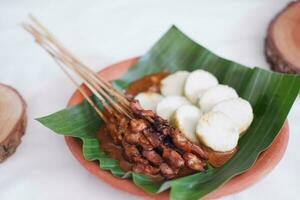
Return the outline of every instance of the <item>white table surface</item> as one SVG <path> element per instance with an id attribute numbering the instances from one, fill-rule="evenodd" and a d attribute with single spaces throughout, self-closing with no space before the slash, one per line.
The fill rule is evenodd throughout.
<path id="1" fill-rule="evenodd" d="M 96 70 L 118 61 L 145 53 L 173 23 L 194 39 L 223 57 L 228 58 L 249 66 L 260 66 L 264 68 L 268 67 L 263 52 L 264 40 L 268 23 L 274 16 L 288 1 L 282 0 L 254 0 L 250 1 L 232 0 L 222 1 L 176 0 L 109 0 L 70 1 L 48 0 L 0 0 L 0 82 L 12 85 L 22 93 L 28 104 L 28 113 L 29 121 L 26 135 L 16 153 L 0 166 L 0 200 L 20 200 L 87 199 L 91 200 L 108 199 L 139 199 L 139 198 L 112 188 L 87 172 L 75 159 L 70 153 L 62 137 L 54 134 L 33 119 L 45 115 L 65 107 L 67 101 L 74 90 L 73 86 L 48 55 L 34 43 L 32 37 L 20 28 L 20 23 L 26 19 L 28 13 L 32 13 L 48 26 L 67 46 L 80 56 Z M 288 149 L 282 161 L 267 177 L 252 187 L 241 193 L 224 198 L 225 199 L 296 199 L 300 184 L 300 145 L 300 101 L 299 96 L 289 115 L 290 131 L 290 137 Z"/>

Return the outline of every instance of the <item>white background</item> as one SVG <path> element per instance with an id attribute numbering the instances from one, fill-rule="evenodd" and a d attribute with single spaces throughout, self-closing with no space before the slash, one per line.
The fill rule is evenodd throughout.
<path id="1" fill-rule="evenodd" d="M 288 1 L 282 0 L 257 0 L 247 1 L 239 0 L 213 1 L 187 0 L 183 1 L 167 0 L 91 0 L 87 1 L 35 0 L 0 0 L 0 82 L 12 85 L 22 93 L 28 104 L 28 112 L 29 122 L 27 131 L 22 143 L 15 154 L 0 166 L 0 200 L 20 200 L 87 199 L 91 200 L 108 199 L 139 199 L 139 198 L 114 189 L 89 174 L 75 159 L 70 153 L 62 137 L 56 135 L 35 121 L 34 118 L 45 115 L 63 108 L 74 89 L 72 85 L 47 54 L 33 42 L 32 37 L 20 28 L 20 23 L 26 19 L 28 13 L 32 13 L 48 26 L 66 45 L 96 70 L 124 59 L 143 54 L 159 39 L 172 24 L 176 25 L 195 40 L 222 56 L 249 66 L 257 66 L 268 68 L 263 52 L 264 40 L 268 23 L 280 9 L 284 7 Z M 300 184 L 300 149 L 299 145 L 300 137 L 300 99 L 298 98 L 289 115 L 290 129 L 290 139 L 288 149 L 283 159 L 273 172 L 254 186 L 240 193 L 224 199 L 296 199 Z"/>

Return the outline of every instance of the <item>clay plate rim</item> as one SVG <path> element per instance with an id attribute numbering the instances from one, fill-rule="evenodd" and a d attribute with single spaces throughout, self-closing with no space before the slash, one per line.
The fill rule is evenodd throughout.
<path id="1" fill-rule="evenodd" d="M 235 177 L 215 191 L 207 195 L 204 199 L 214 199 L 240 192 L 240 191 L 244 190 L 257 182 L 273 170 L 282 158 L 286 150 L 289 137 L 289 131 L 288 122 L 286 121 L 278 136 L 270 147 L 265 152 L 261 154 L 256 162 L 251 169 L 244 173 Z M 78 139 L 65 136 L 65 140 L 70 150 L 74 156 L 80 163 L 84 167 L 91 173 L 103 181 L 115 188 L 135 195 L 143 197 L 146 199 L 157 199 L 164 200 L 169 199 L 169 193 L 168 191 L 155 195 L 148 194 L 136 186 L 134 184 L 130 179 L 122 179 L 114 177 L 109 171 L 102 170 L 99 166 L 97 162 L 93 162 L 85 160 L 82 153 L 82 144 Z M 121 77 L 132 66 L 138 61 L 138 56 L 112 65 L 102 70 L 98 74 L 100 75 L 108 80 L 113 80 Z M 75 91 L 68 103 L 68 106 L 76 105 L 81 102 L 83 98 L 79 91 Z"/>

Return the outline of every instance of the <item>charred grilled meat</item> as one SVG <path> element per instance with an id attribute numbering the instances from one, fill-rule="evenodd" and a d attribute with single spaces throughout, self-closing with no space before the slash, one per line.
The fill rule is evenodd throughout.
<path id="1" fill-rule="evenodd" d="M 106 125 L 106 131 L 110 134 L 113 139 L 114 143 L 123 147 L 124 158 L 132 164 L 132 171 L 152 176 L 161 176 L 166 179 L 171 179 L 175 177 L 181 169 L 188 168 L 194 171 L 203 171 L 205 166 L 206 155 L 200 146 L 195 145 L 185 138 L 183 134 L 177 129 L 170 125 L 167 120 L 163 119 L 151 111 L 142 109 L 137 101 L 134 100 L 130 100 L 130 106 L 134 115 L 134 119 L 130 119 L 124 116 L 116 115 L 108 117 L 109 121 Z"/>

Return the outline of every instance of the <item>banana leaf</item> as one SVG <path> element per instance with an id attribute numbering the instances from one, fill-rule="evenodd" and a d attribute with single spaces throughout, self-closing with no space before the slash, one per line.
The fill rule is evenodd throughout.
<path id="1" fill-rule="evenodd" d="M 139 174 L 122 171 L 117 160 L 112 159 L 101 150 L 101 142 L 97 139 L 96 134 L 97 130 L 101 127 L 102 123 L 92 108 L 85 101 L 79 105 L 68 108 L 37 120 L 58 134 L 70 136 L 78 138 L 83 141 L 83 153 L 86 160 L 93 161 L 99 161 L 100 167 L 105 170 L 110 170 L 112 175 L 122 178 L 131 178 L 136 185 L 149 193 L 159 193 L 170 188 L 170 198 L 173 200 L 192 200 L 201 198 L 218 188 L 235 176 L 240 174 L 252 167 L 260 153 L 266 150 L 272 143 L 278 134 L 284 123 L 300 88 L 300 77 L 296 75 L 289 75 L 277 73 L 261 69 L 256 67 L 250 68 L 218 56 L 192 40 L 174 26 L 140 59 L 139 62 L 128 71 L 124 77 L 114 82 L 119 88 L 126 89 L 130 83 L 146 75 L 164 70 L 168 70 L 172 72 L 179 70 L 186 70 L 191 71 L 197 69 L 204 69 L 214 74 L 222 84 L 226 84 L 236 89 L 239 95 L 250 102 L 254 111 L 254 120 L 251 126 L 239 141 L 239 150 L 230 161 L 220 168 L 209 168 L 203 173 L 199 173 L 181 178 L 161 183 L 153 182 L 149 177 Z M 101 104 L 94 98 L 100 108 Z"/>

